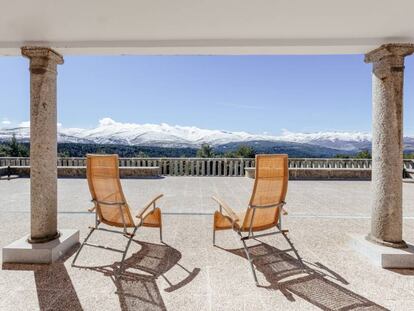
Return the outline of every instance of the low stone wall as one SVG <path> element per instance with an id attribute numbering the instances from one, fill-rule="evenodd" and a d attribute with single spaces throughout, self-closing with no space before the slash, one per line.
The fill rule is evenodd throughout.
<path id="1" fill-rule="evenodd" d="M 292 180 L 371 180 L 371 169 L 362 169 L 356 168 L 344 169 L 340 168 L 336 169 L 325 169 L 311 168 L 307 169 L 300 168 L 296 169 L 289 169 L 289 178 Z"/>
<path id="2" fill-rule="evenodd" d="M 323 169 L 307 168 L 289 168 L 290 180 L 331 180 L 335 179 L 340 180 L 371 180 L 371 169 L 337 169 L 327 168 Z M 159 167 L 120 167 L 120 174 L 121 178 L 152 177 L 156 177 L 161 175 L 161 171 Z M 73 166 L 71 167 L 58 167 L 58 177 L 63 178 L 86 178 L 86 167 L 80 166 Z M 10 169 L 10 175 L 17 175 L 21 177 L 30 177 L 30 166 L 12 166 Z M 254 178 L 255 168 L 246 168 L 246 177 Z M 7 167 L 0 167 L 0 176 L 8 175 Z"/>
<path id="3" fill-rule="evenodd" d="M 160 176 L 160 167 L 120 167 L 120 174 L 121 178 L 147 177 L 155 177 Z M 70 167 L 58 167 L 58 177 L 63 178 L 86 178 L 86 167 L 82 166 L 72 166 Z M 14 166 L 10 167 L 11 171 L 11 174 L 20 176 L 21 177 L 30 177 L 30 166 Z"/>
<path id="4" fill-rule="evenodd" d="M 119 158 L 119 167 L 159 167 L 161 175 L 170 176 L 245 176 L 245 168 L 255 167 L 255 159 L 239 158 Z M 333 158 L 329 159 L 307 158 L 289 158 L 288 164 L 290 169 L 325 169 L 330 170 L 343 169 L 346 173 L 348 169 L 371 169 L 371 159 L 349 159 Z M 0 167 L 5 166 L 30 166 L 30 158 L 0 157 Z M 57 167 L 82 167 L 86 166 L 86 158 L 58 158 L 57 163 Z M 414 160 L 404 159 L 404 169 L 414 169 Z"/>
<path id="5" fill-rule="evenodd" d="M 254 178 L 255 159 L 233 158 L 119 158 L 119 165 L 122 177 L 161 176 L 245 176 L 247 169 Z M 342 159 L 338 158 L 328 159 L 304 158 L 289 158 L 289 166 L 291 179 L 364 179 L 369 180 L 371 177 L 371 159 Z M 59 158 L 57 162 L 59 177 L 85 177 L 86 158 Z M 30 158 L 0 157 L 0 167 L 12 166 L 17 168 L 11 174 L 29 176 L 28 168 L 24 168 L 30 166 Z M 406 158 L 403 162 L 405 171 L 404 177 L 414 177 L 414 161 Z"/>
<path id="6" fill-rule="evenodd" d="M 4 166 L 2 167 L 0 167 L 0 177 L 5 176 L 9 175 L 8 174 L 8 167 Z"/>
<path id="7" fill-rule="evenodd" d="M 334 179 L 339 180 L 371 180 L 371 169 L 345 168 L 347 169 L 341 168 L 289 168 L 289 180 L 332 180 Z M 255 168 L 245 168 L 245 176 L 249 178 L 255 178 Z"/>

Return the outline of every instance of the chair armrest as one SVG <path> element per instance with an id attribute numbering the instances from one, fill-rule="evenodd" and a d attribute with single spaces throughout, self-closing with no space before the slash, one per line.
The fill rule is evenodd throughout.
<path id="1" fill-rule="evenodd" d="M 96 204 L 111 205 L 124 205 L 127 203 L 122 201 L 116 202 L 118 201 L 112 202 L 102 201 L 94 200 L 91 202 L 94 202 Z"/>
<path id="2" fill-rule="evenodd" d="M 140 210 L 136 216 L 136 218 L 143 218 L 143 216 L 148 209 L 152 206 L 154 206 L 155 209 L 155 205 L 156 201 L 164 196 L 163 194 L 159 194 L 150 201 Z"/>
<path id="3" fill-rule="evenodd" d="M 92 212 L 96 209 L 97 205 L 97 204 L 110 205 L 123 205 L 127 203 L 123 202 L 110 202 L 94 200 L 92 200 L 90 201 L 94 203 L 94 206 L 93 207 L 88 209 L 88 212 Z"/>
<path id="4" fill-rule="evenodd" d="M 212 196 L 212 199 L 218 203 L 220 207 L 224 209 L 227 215 L 227 216 L 231 218 L 232 222 L 235 222 L 239 220 L 238 216 L 236 214 L 225 202 L 214 196 Z"/>

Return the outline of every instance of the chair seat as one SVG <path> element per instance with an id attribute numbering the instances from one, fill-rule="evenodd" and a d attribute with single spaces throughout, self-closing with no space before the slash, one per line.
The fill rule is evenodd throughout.
<path id="1" fill-rule="evenodd" d="M 156 208 L 156 209 L 148 213 L 145 217 L 143 224 L 143 226 L 148 227 L 160 227 L 161 225 L 161 212 L 160 208 Z"/>
<path id="2" fill-rule="evenodd" d="M 225 215 L 218 211 L 216 211 L 214 215 L 214 222 L 215 230 L 227 230 L 233 228 L 232 223 L 229 217 Z M 244 220 L 247 212 L 241 212 L 236 214 L 239 219 L 235 222 L 234 227 L 237 231 L 248 232 L 250 228 L 246 227 L 243 227 Z M 274 221 L 269 223 L 269 222 L 256 223 L 252 228 L 252 231 L 260 231 L 272 228 L 277 224 L 277 219 Z"/>
<path id="3" fill-rule="evenodd" d="M 218 230 L 223 230 L 232 229 L 232 223 L 229 217 L 228 217 L 224 215 L 218 211 L 216 211 L 214 215 L 214 219 L 215 229 Z M 236 223 L 235 226 L 239 227 L 240 225 L 241 220 L 240 219 L 244 220 L 244 214 L 246 213 L 239 213 L 237 215 L 239 219 Z"/>

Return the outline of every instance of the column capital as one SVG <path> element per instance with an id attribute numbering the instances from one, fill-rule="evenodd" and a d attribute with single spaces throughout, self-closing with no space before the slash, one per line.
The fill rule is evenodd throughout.
<path id="1" fill-rule="evenodd" d="M 414 51 L 414 44 L 408 43 L 391 43 L 382 45 L 378 48 L 371 51 L 366 54 L 364 59 L 365 63 L 373 63 L 373 72 L 377 77 L 382 79 L 390 75 L 403 73 L 404 69 L 404 60 L 405 56 L 411 55 Z"/>
<path id="2" fill-rule="evenodd" d="M 410 43 L 390 43 L 388 44 L 383 44 L 378 48 L 371 51 L 366 54 L 364 61 L 367 63 L 373 63 L 378 62 L 386 58 L 392 57 L 403 58 L 414 53 L 414 44 Z"/>
<path id="3" fill-rule="evenodd" d="M 24 46 L 21 50 L 22 55 L 30 59 L 30 71 L 33 73 L 43 73 L 47 71 L 51 72 L 56 73 L 56 69 L 57 65 L 65 63 L 62 55 L 50 48 L 46 47 Z"/>

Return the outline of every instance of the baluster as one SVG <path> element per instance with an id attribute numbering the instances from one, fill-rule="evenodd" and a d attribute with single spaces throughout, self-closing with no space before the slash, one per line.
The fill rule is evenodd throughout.
<path id="1" fill-rule="evenodd" d="M 245 165 L 245 161 L 243 158 L 240 163 L 240 167 L 239 176 L 243 176 L 244 174 Z"/>
<path id="2" fill-rule="evenodd" d="M 217 160 L 213 159 L 212 168 L 212 175 L 215 176 L 216 176 L 217 172 L 216 173 L 217 164 Z"/>
<path id="3" fill-rule="evenodd" d="M 166 172 L 165 174 L 167 175 L 171 175 L 171 168 L 170 166 L 171 164 L 169 159 L 164 159 L 165 162 Z"/>
<path id="4" fill-rule="evenodd" d="M 167 168 L 167 164 L 166 159 L 161 158 L 159 161 L 159 165 L 160 169 L 162 175 L 168 175 Z"/>
<path id="5" fill-rule="evenodd" d="M 205 176 L 205 162 L 206 160 L 204 159 L 200 161 L 200 174 L 201 176 Z"/>
<path id="6" fill-rule="evenodd" d="M 198 174 L 198 161 L 196 158 L 194 161 L 194 176 L 197 176 Z"/>
<path id="7" fill-rule="evenodd" d="M 195 159 L 193 158 L 191 159 L 190 168 L 190 176 L 195 176 Z"/>
<path id="8" fill-rule="evenodd" d="M 188 176 L 189 174 L 189 163 L 188 159 L 183 160 L 184 162 L 184 170 L 183 174 L 184 176 Z"/>

